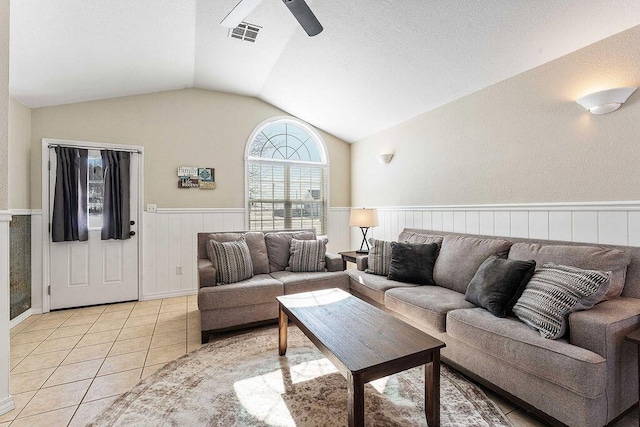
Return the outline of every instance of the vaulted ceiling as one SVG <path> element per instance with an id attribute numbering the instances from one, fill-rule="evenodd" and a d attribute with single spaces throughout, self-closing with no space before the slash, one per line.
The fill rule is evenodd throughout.
<path id="1" fill-rule="evenodd" d="M 228 38 L 228 30 L 218 24 L 239 0 L 11 0 L 10 92 L 13 97 L 32 108 L 183 88 L 195 87 L 257 97 L 351 143 L 454 100 L 640 24 L 640 0 L 306 0 L 325 29 L 320 35 L 309 38 L 280 0 L 264 0 L 245 20 L 262 28 L 255 43 Z"/>

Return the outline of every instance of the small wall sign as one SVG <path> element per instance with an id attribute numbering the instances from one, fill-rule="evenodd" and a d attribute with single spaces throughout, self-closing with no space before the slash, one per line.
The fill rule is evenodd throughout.
<path id="1" fill-rule="evenodd" d="M 201 168 L 197 167 L 179 166 L 177 174 L 179 178 L 178 184 L 178 188 L 189 188 L 212 189 L 216 189 L 215 176 L 215 168 Z"/>

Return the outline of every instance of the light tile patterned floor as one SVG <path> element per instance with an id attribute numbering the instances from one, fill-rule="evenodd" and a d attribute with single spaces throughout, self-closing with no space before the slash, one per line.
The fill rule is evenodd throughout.
<path id="1" fill-rule="evenodd" d="M 0 427 L 43 426 L 52 427 L 83 426 L 118 396 L 168 362 L 200 347 L 200 322 L 196 295 L 192 296 L 64 310 L 30 317 L 11 330 L 11 389 L 16 409 L 0 417 Z M 487 391 L 488 395 L 494 400 L 516 427 L 544 426 L 544 424 L 508 402 Z M 637 411 L 616 426 L 638 425 Z"/>
<path id="2" fill-rule="evenodd" d="M 0 417 L 0 426 L 83 426 L 118 396 L 163 365 L 200 346 L 200 322 L 196 295 L 192 296 L 64 310 L 31 316 L 11 330 L 11 377 L 10 386 L 16 409 Z"/>

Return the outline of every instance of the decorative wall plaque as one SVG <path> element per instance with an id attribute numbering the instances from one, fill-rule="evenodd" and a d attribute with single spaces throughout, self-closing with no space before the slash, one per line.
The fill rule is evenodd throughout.
<path id="1" fill-rule="evenodd" d="M 178 184 L 178 188 L 189 188 L 212 189 L 216 189 L 215 176 L 215 168 L 200 168 L 196 167 L 180 166 L 177 174 L 179 178 Z"/>

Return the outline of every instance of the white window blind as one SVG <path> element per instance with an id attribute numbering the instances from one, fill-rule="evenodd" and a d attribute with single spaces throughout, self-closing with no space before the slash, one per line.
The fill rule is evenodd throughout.
<path id="1" fill-rule="evenodd" d="M 271 122 L 256 132 L 248 151 L 247 169 L 248 197 L 248 211 L 249 229 L 256 230 L 286 229 L 299 228 L 315 228 L 317 234 L 326 234 L 327 202 L 327 180 L 328 166 L 322 145 L 305 129 L 288 120 Z"/>

